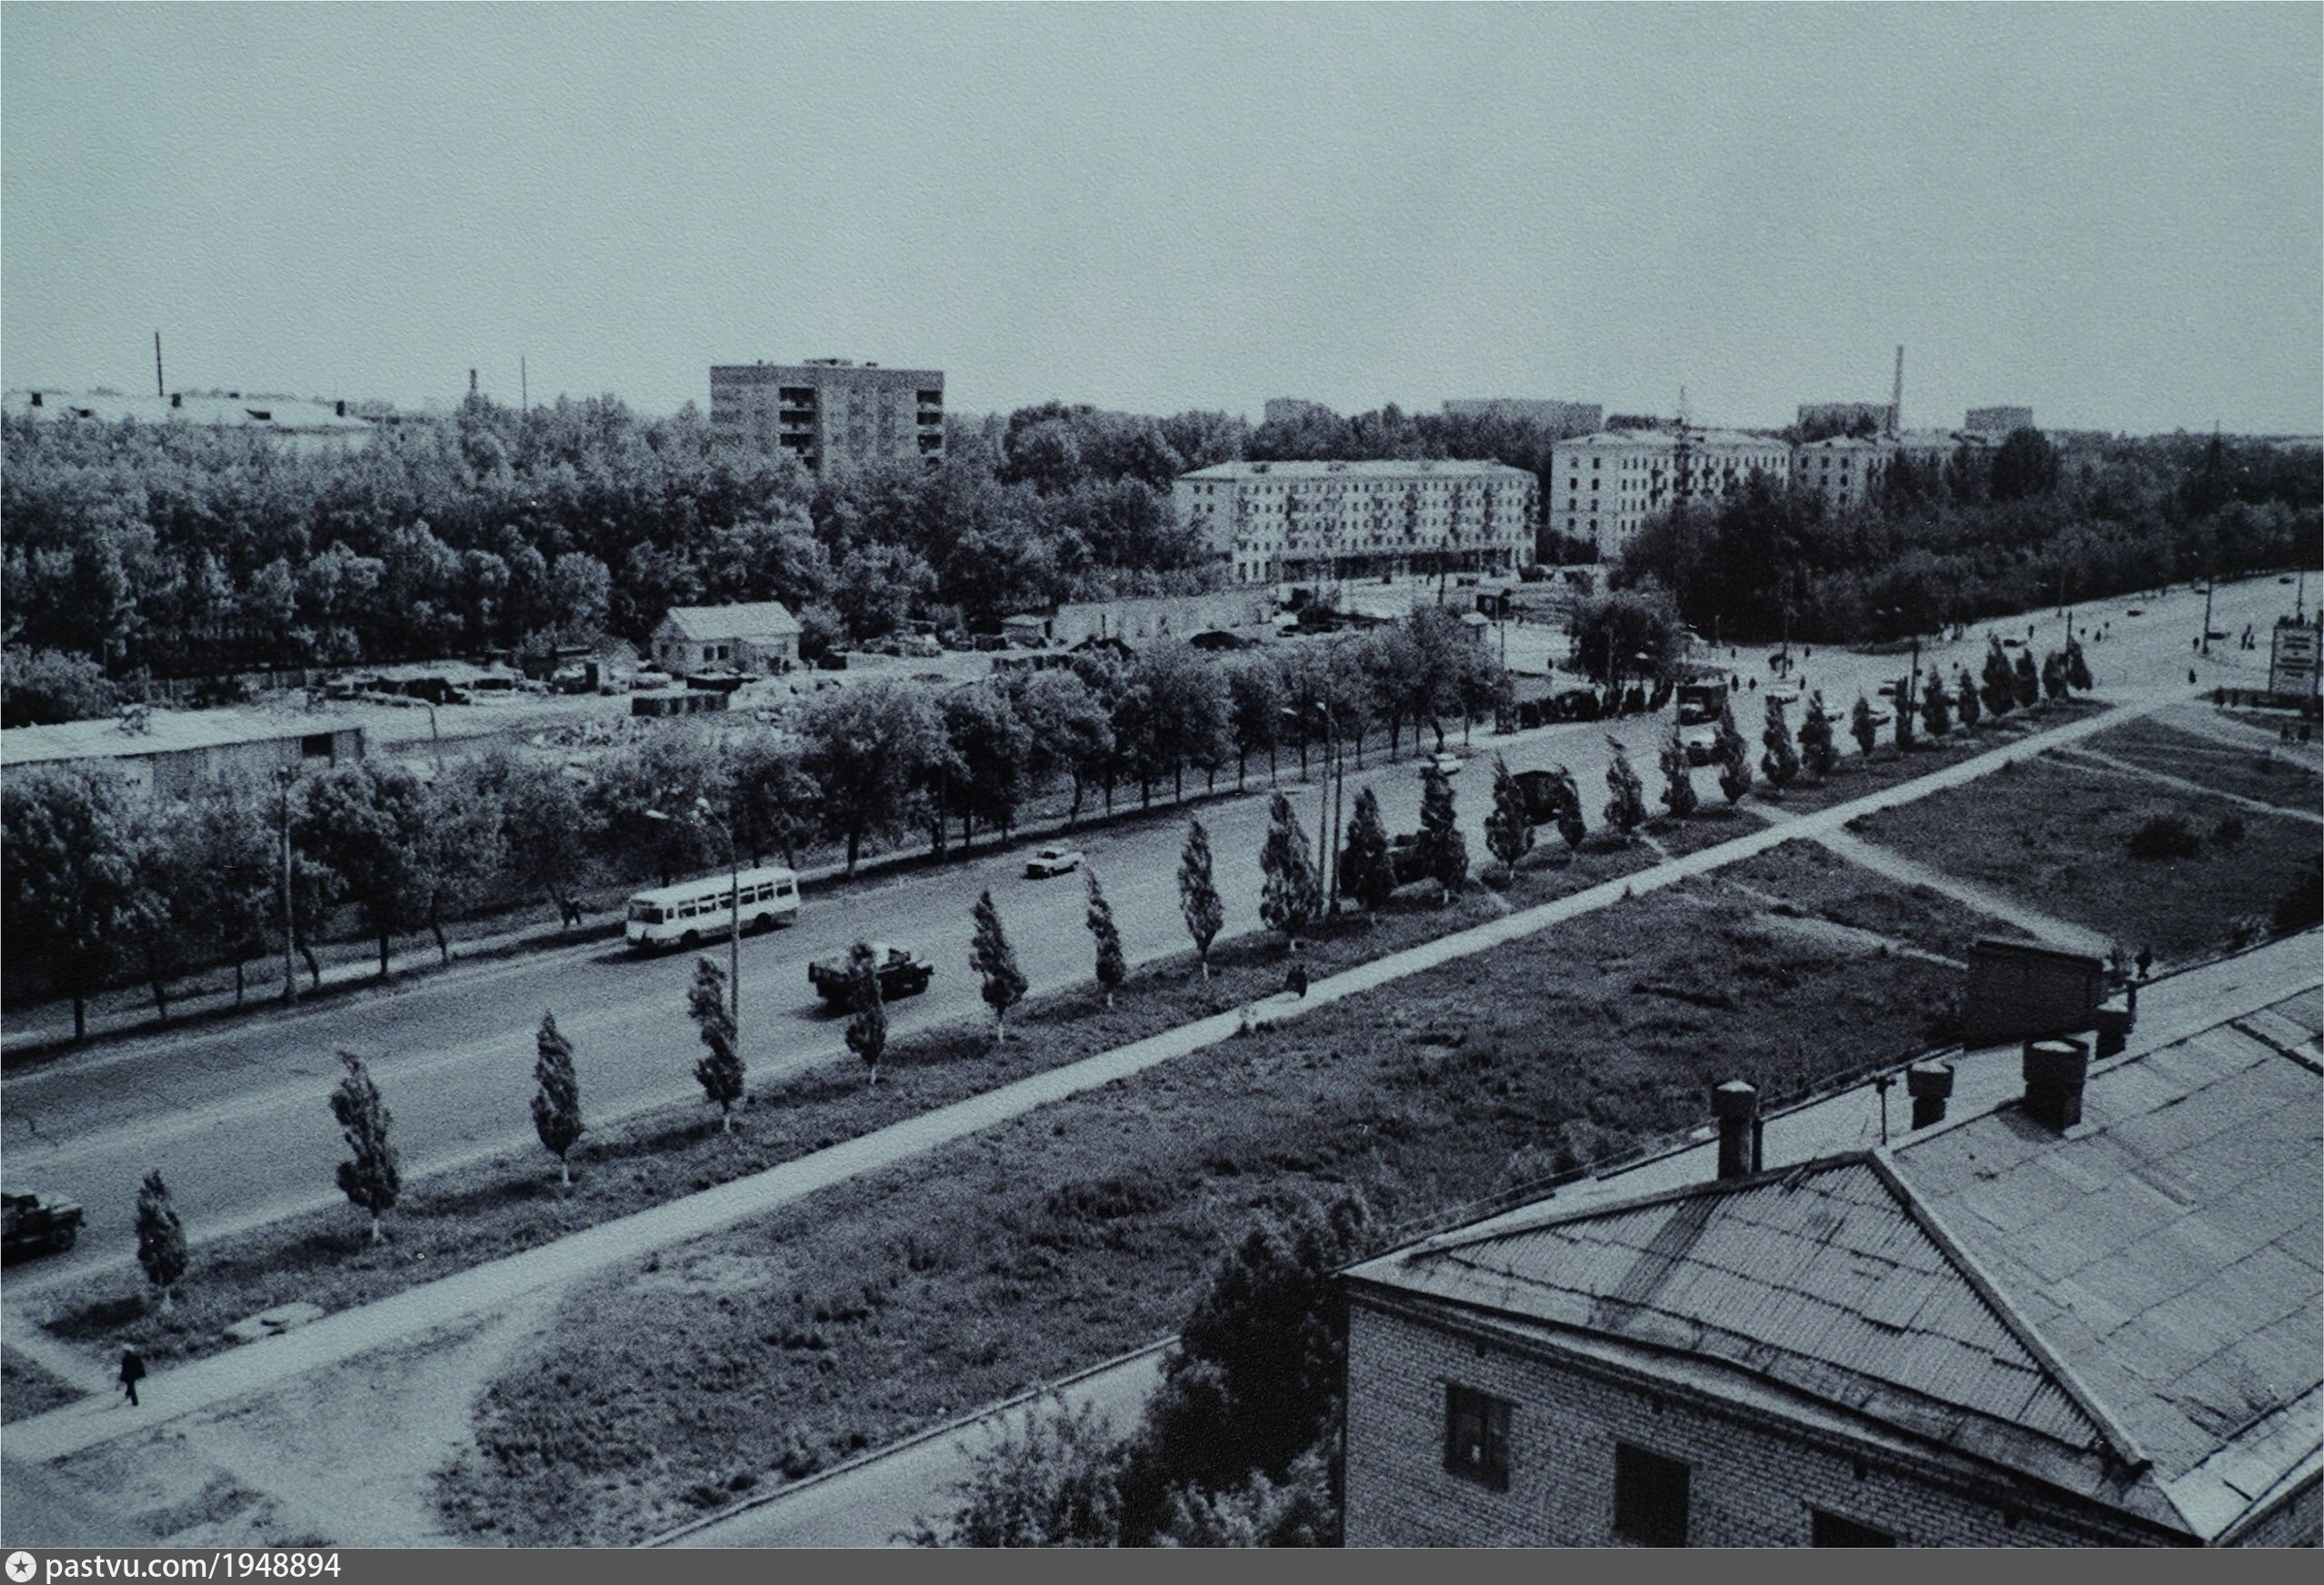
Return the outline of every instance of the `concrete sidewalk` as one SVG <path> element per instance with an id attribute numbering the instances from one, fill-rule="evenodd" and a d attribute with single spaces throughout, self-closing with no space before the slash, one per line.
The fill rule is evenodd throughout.
<path id="1" fill-rule="evenodd" d="M 1786 841 L 1839 831 L 1851 820 L 1971 782 L 2011 763 L 2112 727 L 2168 702 L 2159 697 L 2140 706 L 2103 711 L 1858 798 L 1378 959 L 1313 984 L 1304 1000 L 1278 996 L 1248 1008 L 1212 1016 L 941 1108 L 754 1175 L 615 1220 L 277 1336 L 147 1378 L 141 1411 L 96 1397 L 18 1422 L 6 1434 L 11 1457 L 48 1461 L 228 1400 L 460 1319 L 490 1311 L 520 1296 L 571 1282 L 782 1209 L 820 1189 L 908 1160 L 1050 1105 L 1116 1082 L 1234 1037 L 1249 1015 L 1259 1026 L 1272 1025 L 1756 856 Z"/>

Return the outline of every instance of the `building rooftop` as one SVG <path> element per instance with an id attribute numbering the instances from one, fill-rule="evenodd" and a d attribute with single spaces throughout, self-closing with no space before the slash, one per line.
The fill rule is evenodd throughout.
<path id="1" fill-rule="evenodd" d="M 310 713 L 277 714 L 236 707 L 199 711 L 151 710 L 146 717 L 144 730 L 126 729 L 122 719 L 111 718 L 15 727 L 0 731 L 0 766 L 11 767 L 101 758 L 117 758 L 355 729 L 361 723 L 341 717 Z"/>
<path id="2" fill-rule="evenodd" d="M 1586 436 L 1567 438 L 1555 443 L 1557 448 L 1627 449 L 1669 450 L 1678 443 L 1682 432 L 1671 429 L 1623 429 L 1601 431 Z M 1744 429 L 1690 427 L 1682 433 L 1690 446 L 1746 446 L 1761 447 L 1780 447 L 1785 444 L 1779 436 Z"/>
<path id="3" fill-rule="evenodd" d="M 800 624 L 780 601 L 762 601 L 712 607 L 673 607 L 668 611 L 666 620 L 676 627 L 684 638 L 697 642 L 783 636 L 801 632 Z"/>
<path id="4" fill-rule="evenodd" d="M 2318 1062 L 2324 999 L 2312 977 L 2308 989 L 2255 1013 L 2092 1069 L 2080 1123 L 2060 1133 L 2011 1101 L 1874 1149 L 1840 1152 L 1748 1178 L 1540 1203 L 1356 1267 L 1352 1280 L 1452 1305 L 1529 1334 L 1620 1350 L 1644 1366 L 1724 1380 L 1739 1395 L 1773 1385 L 1977 1458 L 2002 1463 L 2201 1540 L 2218 1539 L 2264 1499 L 2324 1460 L 2324 1088 Z"/>
<path id="5" fill-rule="evenodd" d="M 283 433 L 365 435 L 377 426 L 363 416 L 339 413 L 337 404 L 298 399 L 241 396 L 226 396 L 181 395 L 174 398 L 155 396 L 84 395 L 42 390 L 35 406 L 35 391 L 8 391 L 0 401 L 8 415 L 51 420 L 80 419 L 109 424 L 131 420 L 149 424 L 175 423 L 210 427 L 249 428 Z"/>
<path id="6" fill-rule="evenodd" d="M 1239 461 L 1221 463 L 1181 476 L 1192 479 L 1243 479 L 1261 476 L 1298 479 L 1344 476 L 1362 478 L 1402 477 L 1420 474 L 1477 477 L 1509 476 L 1532 477 L 1524 470 L 1488 460 L 1425 459 Z"/>

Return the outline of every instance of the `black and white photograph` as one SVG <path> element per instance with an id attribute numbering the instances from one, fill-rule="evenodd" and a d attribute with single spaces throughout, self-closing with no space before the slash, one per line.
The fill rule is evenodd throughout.
<path id="1" fill-rule="evenodd" d="M 2324 4 L 0 4 L 0 1541 L 10 1585 L 98 1577 L 402 1579 L 433 1549 L 2319 1547 L 2324 1513 Z"/>

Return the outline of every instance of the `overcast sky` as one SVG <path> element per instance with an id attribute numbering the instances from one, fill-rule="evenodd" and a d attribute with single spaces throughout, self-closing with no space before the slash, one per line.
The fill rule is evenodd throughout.
<path id="1" fill-rule="evenodd" d="M 706 402 L 710 363 L 834 355 L 944 369 L 954 411 L 1000 410 L 1051 396 L 1155 413 L 1304 396 L 1346 410 L 1495 394 L 1595 400 L 1616 411 L 1673 411 L 1683 384 L 1705 421 L 1780 425 L 1801 400 L 1886 398 L 1895 346 L 1907 346 L 1906 422 L 1957 426 L 1966 405 L 2029 403 L 2045 426 L 2317 432 L 2324 416 L 2324 33 L 2318 6 L 884 6 L 741 7 L 10 5 L 0 8 L 0 376 L 9 386 L 152 388 L 151 333 L 162 330 L 171 386 L 452 401 L 476 366 L 488 393 L 513 401 L 524 356 L 535 398 L 612 392 L 648 412 Z"/>

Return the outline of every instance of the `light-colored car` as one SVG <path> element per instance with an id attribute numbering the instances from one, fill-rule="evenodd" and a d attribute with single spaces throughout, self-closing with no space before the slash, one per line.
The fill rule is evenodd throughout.
<path id="1" fill-rule="evenodd" d="M 1704 766 L 1711 763 L 1715 755 L 1717 737 L 1717 723 L 1706 721 L 1679 728 L 1681 745 L 1690 766 Z"/>
<path id="2" fill-rule="evenodd" d="M 1027 859 L 1025 873 L 1028 878 L 1042 878 L 1071 872 L 1077 869 L 1084 860 L 1081 851 L 1052 844 L 1041 848 Z"/>
<path id="3" fill-rule="evenodd" d="M 1424 768 L 1434 770 L 1440 775 L 1449 777 L 1461 771 L 1464 763 L 1457 756 L 1448 751 L 1439 751 L 1427 757 L 1424 762 Z"/>

